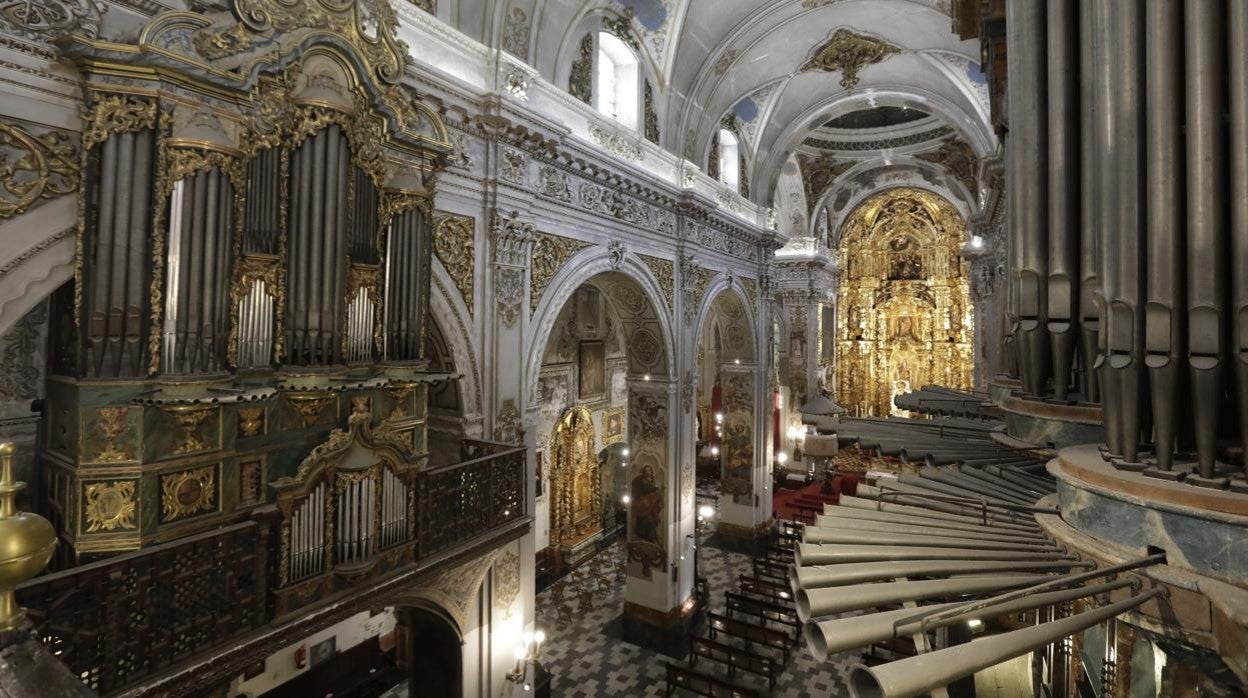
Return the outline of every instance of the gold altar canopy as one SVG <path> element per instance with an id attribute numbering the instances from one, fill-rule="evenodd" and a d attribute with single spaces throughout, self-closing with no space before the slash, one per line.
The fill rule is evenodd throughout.
<path id="1" fill-rule="evenodd" d="M 973 319 L 966 269 L 959 253 L 965 237 L 965 223 L 951 203 L 929 192 L 912 188 L 898 188 L 876 194 L 859 205 L 843 223 L 838 251 L 841 271 L 837 313 L 837 400 L 854 414 L 883 416 L 903 413 L 892 404 L 894 395 L 932 383 L 963 389 L 971 388 Z"/>
<path id="2" fill-rule="evenodd" d="M 555 427 L 551 440 L 552 466 L 551 480 L 554 501 L 551 511 L 551 541 L 556 544 L 572 544 L 601 531 L 601 490 L 592 416 L 583 406 L 575 406 L 568 409 Z"/>

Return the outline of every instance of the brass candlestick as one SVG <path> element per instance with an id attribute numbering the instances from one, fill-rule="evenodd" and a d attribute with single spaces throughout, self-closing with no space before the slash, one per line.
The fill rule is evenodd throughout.
<path id="1" fill-rule="evenodd" d="M 25 614 L 16 602 L 14 591 L 17 586 L 38 574 L 48 564 L 57 544 L 56 533 L 51 523 L 38 515 L 16 511 L 16 495 L 26 487 L 25 483 L 13 481 L 12 460 L 16 449 L 12 443 L 2 443 L 0 447 L 0 632 L 16 630 L 25 622 Z"/>

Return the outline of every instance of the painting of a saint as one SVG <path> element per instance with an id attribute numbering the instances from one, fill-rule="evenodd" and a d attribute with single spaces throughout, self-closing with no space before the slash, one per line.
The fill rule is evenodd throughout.
<path id="1" fill-rule="evenodd" d="M 580 400 L 598 400 L 605 397 L 605 350 L 604 343 L 600 340 L 580 342 L 579 357 L 578 395 Z"/>
<path id="2" fill-rule="evenodd" d="M 630 487 L 630 504 L 633 510 L 633 539 L 658 543 L 661 524 L 661 513 L 663 504 L 661 487 L 657 481 L 654 469 L 651 465 L 645 464 L 638 475 L 633 478 Z"/>

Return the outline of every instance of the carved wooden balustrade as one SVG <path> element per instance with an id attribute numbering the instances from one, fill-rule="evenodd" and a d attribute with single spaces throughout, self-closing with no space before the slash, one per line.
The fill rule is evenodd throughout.
<path id="1" fill-rule="evenodd" d="M 18 587 L 18 599 L 37 629 L 41 640 L 90 688 L 105 696 L 202 652 L 261 627 L 269 620 L 266 594 L 271 556 L 269 526 L 265 521 L 249 521 L 38 578 Z"/>
<path id="2" fill-rule="evenodd" d="M 453 465 L 421 471 L 418 475 L 419 515 L 420 519 L 418 549 L 420 557 L 439 553 L 525 516 L 526 487 L 524 447 L 481 441 L 464 441 L 461 454 L 475 458 Z"/>
<path id="3" fill-rule="evenodd" d="M 88 686 L 103 696 L 135 689 L 137 684 L 190 671 L 183 667 L 230 648 L 261 647 L 286 624 L 333 604 L 341 618 L 385 601 L 371 592 L 392 586 L 397 577 L 436 571 L 441 564 L 522 526 L 527 514 L 525 448 L 486 442 L 465 442 L 460 448 L 466 462 L 429 470 L 398 468 L 382 459 L 369 466 L 360 460 L 360 441 L 352 438 L 349 447 L 339 444 L 344 458 L 332 461 L 298 487 L 276 481 L 277 505 L 263 507 L 248 521 L 30 580 L 18 589 L 18 602 L 27 609 L 41 639 Z M 284 530 L 294 522 L 294 513 L 324 485 L 325 501 L 344 501 L 354 484 L 365 481 L 378 483 L 378 510 L 368 510 L 381 540 L 361 549 L 374 551 L 344 566 L 339 559 L 342 544 L 334 532 L 342 519 L 333 511 L 320 570 L 300 580 L 282 580 Z M 388 532 L 386 486 L 415 481 L 402 534 Z M 370 434 L 365 441 L 374 446 L 386 436 Z M 332 456 L 334 449 L 326 448 L 318 456 Z M 188 673 L 171 683 L 181 685 Z M 285 564 L 292 564 L 288 549 Z"/>

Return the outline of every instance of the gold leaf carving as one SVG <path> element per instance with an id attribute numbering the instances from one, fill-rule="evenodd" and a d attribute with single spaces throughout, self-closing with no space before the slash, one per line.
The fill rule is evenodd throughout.
<path id="1" fill-rule="evenodd" d="M 474 223 L 473 218 L 444 214 L 435 217 L 434 252 L 438 259 L 446 269 L 460 292 L 470 316 L 473 311 L 474 296 L 473 291 L 475 262 Z"/>
<path id="2" fill-rule="evenodd" d="M 801 71 L 823 71 L 830 72 L 839 70 L 843 73 L 839 84 L 847 90 L 852 90 L 859 82 L 859 73 L 867 66 L 879 63 L 891 56 L 902 52 L 901 48 L 880 39 L 857 33 L 849 29 L 842 28 L 836 30 L 828 41 L 816 48 L 810 59 L 801 67 Z"/>
<path id="3" fill-rule="evenodd" d="M 216 492 L 215 466 L 206 466 L 161 477 L 162 501 L 162 517 L 164 521 L 172 521 L 215 508 Z"/>
<path id="4" fill-rule="evenodd" d="M 7 196 L 0 196 L 0 218 L 9 218 L 24 213 L 42 200 L 54 198 L 77 191 L 80 183 L 80 152 L 76 137 L 55 130 L 36 135 L 16 124 L 0 122 L 0 184 Z"/>
<path id="5" fill-rule="evenodd" d="M 638 255 L 651 271 L 662 290 L 670 311 L 674 306 L 674 263 L 669 260 L 642 254 Z"/>
<path id="6" fill-rule="evenodd" d="M 119 529 L 134 529 L 136 507 L 135 496 L 135 483 L 131 481 L 89 483 L 85 488 L 84 497 L 86 508 L 85 513 L 88 525 L 87 532 L 112 531 Z"/>
<path id="7" fill-rule="evenodd" d="M 540 233 L 535 236 L 532 253 L 531 266 L 531 309 L 536 309 L 539 300 L 552 279 L 570 258 L 583 249 L 590 246 L 590 243 L 550 234 Z"/>
<path id="8" fill-rule="evenodd" d="M 99 462 L 117 462 L 131 460 L 131 454 L 126 450 L 117 448 L 115 442 L 126 428 L 126 419 L 129 412 L 129 407 L 105 407 L 96 409 L 97 417 L 97 426 L 104 443 L 96 459 Z"/>

